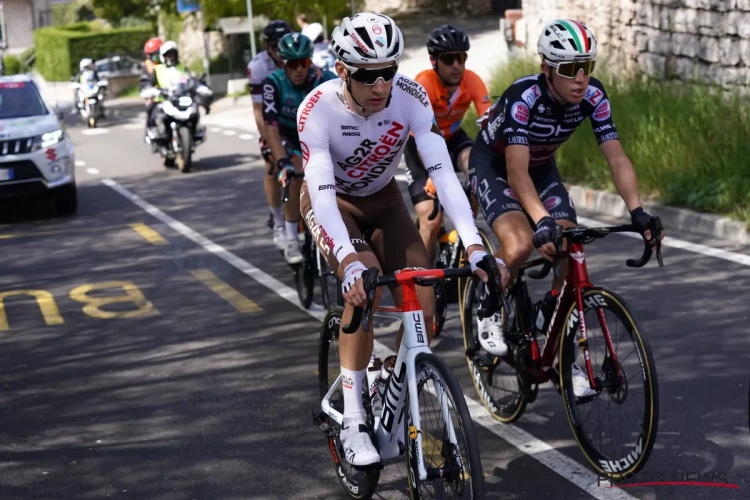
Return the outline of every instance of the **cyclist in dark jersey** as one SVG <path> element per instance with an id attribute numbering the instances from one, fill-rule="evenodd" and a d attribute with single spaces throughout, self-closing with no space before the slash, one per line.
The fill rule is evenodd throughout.
<path id="1" fill-rule="evenodd" d="M 590 118 L 594 133 L 610 169 L 614 183 L 630 212 L 632 220 L 647 240 L 652 238 L 647 228 L 652 218 L 642 208 L 634 169 L 620 143 L 606 91 L 600 81 L 590 76 L 595 64 L 597 49 L 593 33 L 579 21 L 557 19 L 546 25 L 539 39 L 538 49 L 542 59 L 542 73 L 525 77 L 515 81 L 481 119 L 481 129 L 470 156 L 470 173 L 472 189 L 478 198 L 483 215 L 501 243 L 498 254 L 507 264 L 513 277 L 535 248 L 550 261 L 555 253 L 553 241 L 554 230 L 557 224 L 567 228 L 576 226 L 575 208 L 556 167 L 554 153 L 586 118 Z M 490 333 L 485 338 L 480 334 L 480 343 L 490 354 L 503 355 L 507 349 L 502 339 L 499 317 L 484 319 L 479 331 Z M 559 290 L 563 279 L 555 279 L 552 286 Z"/>
<path id="2" fill-rule="evenodd" d="M 301 152 L 297 126 L 297 109 L 308 94 L 321 83 L 338 77 L 330 71 L 312 67 L 313 44 L 309 38 L 299 33 L 290 33 L 283 36 L 279 42 L 278 53 L 285 67 L 270 74 L 263 82 L 263 115 L 265 124 L 267 141 L 277 165 L 279 178 L 286 184 L 286 169 L 302 172 Z M 284 207 L 284 211 L 287 239 L 284 251 L 285 258 L 290 265 L 304 261 L 297 236 L 300 217 L 300 197 L 301 179 L 293 179 L 288 201 Z"/>

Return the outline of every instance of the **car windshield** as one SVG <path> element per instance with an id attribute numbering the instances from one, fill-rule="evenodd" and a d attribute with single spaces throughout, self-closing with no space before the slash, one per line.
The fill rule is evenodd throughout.
<path id="1" fill-rule="evenodd" d="M 48 114 L 48 110 L 35 85 L 29 82 L 0 82 L 0 119 L 6 119 L 28 117 Z"/>

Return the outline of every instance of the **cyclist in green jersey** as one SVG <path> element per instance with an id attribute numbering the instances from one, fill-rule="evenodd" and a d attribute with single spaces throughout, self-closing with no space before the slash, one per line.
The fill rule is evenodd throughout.
<path id="1" fill-rule="evenodd" d="M 263 115 L 266 128 L 266 138 L 273 155 L 277 159 L 279 181 L 285 186 L 287 181 L 287 170 L 302 172 L 302 152 L 300 147 L 297 124 L 297 109 L 308 94 L 321 83 L 338 77 L 330 71 L 317 69 L 312 66 L 313 45 L 309 38 L 299 33 L 290 33 L 283 36 L 279 42 L 278 53 L 285 67 L 273 72 L 263 82 Z M 304 260 L 297 235 L 300 216 L 300 197 L 301 179 L 292 179 L 289 194 L 289 199 L 284 208 L 287 242 L 283 253 L 288 264 L 300 263 Z"/>

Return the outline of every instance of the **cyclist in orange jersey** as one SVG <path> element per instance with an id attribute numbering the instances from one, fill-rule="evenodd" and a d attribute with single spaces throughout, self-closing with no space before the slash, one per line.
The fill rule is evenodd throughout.
<path id="1" fill-rule="evenodd" d="M 442 25 L 431 32 L 427 43 L 427 47 L 433 69 L 423 70 L 414 79 L 423 86 L 433 110 L 437 124 L 445 138 L 455 172 L 461 171 L 468 182 L 468 161 L 473 141 L 461 127 L 462 119 L 473 101 L 478 116 L 482 116 L 492 105 L 486 86 L 477 74 L 464 68 L 470 46 L 469 38 L 461 29 L 448 25 Z M 442 212 L 432 221 L 428 220 L 436 194 L 419 155 L 412 135 L 406 143 L 405 155 L 410 196 L 419 220 L 420 233 L 430 256 L 430 262 L 434 259 L 434 245 L 443 221 Z"/>

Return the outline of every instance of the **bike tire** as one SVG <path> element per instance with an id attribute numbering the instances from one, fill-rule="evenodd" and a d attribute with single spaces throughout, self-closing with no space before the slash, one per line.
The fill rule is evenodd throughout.
<path id="1" fill-rule="evenodd" d="M 520 391 L 520 381 L 515 368 L 510 366 L 501 358 L 491 357 L 493 371 L 489 373 L 489 367 L 485 367 L 477 357 L 472 354 L 479 346 L 475 331 L 476 326 L 475 312 L 480 304 L 477 294 L 477 288 L 481 283 L 479 278 L 475 276 L 465 290 L 465 297 L 463 303 L 462 325 L 464 345 L 467 363 L 474 388 L 480 400 L 486 409 L 493 418 L 503 423 L 510 423 L 519 419 L 523 414 L 529 402 Z M 501 364 L 503 364 L 515 373 L 519 386 L 519 390 L 515 397 L 505 399 L 500 401 L 493 397 L 489 389 L 491 385 L 484 379 Z M 507 316 L 504 310 L 501 317 L 503 321 L 507 321 Z M 512 352 L 509 348 L 508 356 L 512 356 Z"/>
<path id="2" fill-rule="evenodd" d="M 189 173 L 192 169 L 192 133 L 188 127 L 179 127 L 178 134 L 181 151 L 177 155 L 177 163 L 179 170 L 183 173 Z"/>
<path id="3" fill-rule="evenodd" d="M 466 293 L 466 288 L 471 278 L 461 278 L 458 282 L 458 293 L 459 311 L 463 312 L 464 309 L 463 304 L 463 299 Z M 494 255 L 495 251 L 494 246 L 488 235 L 480 228 L 477 228 L 479 234 L 487 253 Z M 457 267 L 461 267 L 467 264 L 468 260 L 465 247 L 462 246 L 458 258 Z"/>
<path id="4" fill-rule="evenodd" d="M 339 436 L 340 429 L 335 421 L 329 419 L 327 422 L 330 427 L 326 437 L 331 455 L 336 476 L 348 497 L 354 500 L 369 499 L 373 496 L 379 482 L 380 470 L 375 467 L 357 470 L 347 463 Z M 339 373 L 329 374 L 331 344 L 335 341 L 337 350 L 339 331 L 343 314 L 343 307 L 334 307 L 326 314 L 321 327 L 318 355 L 318 381 L 320 399 L 325 396 Z M 343 396 L 337 398 L 335 393 L 330 402 L 332 407 L 343 413 Z M 371 414 L 368 397 L 363 402 L 368 413 L 368 420 L 371 425 Z M 363 399 L 367 394 L 367 388 L 363 387 Z M 336 362 L 340 367 L 340 362 L 337 358 Z"/>
<path id="5" fill-rule="evenodd" d="M 596 472 L 613 480 L 620 480 L 631 476 L 639 471 L 646 463 L 653 449 L 658 431 L 659 407 L 658 383 L 655 364 L 649 342 L 645 336 L 643 327 L 622 298 L 613 292 L 600 287 L 586 289 L 582 294 L 583 305 L 598 304 L 584 309 L 584 314 L 594 308 L 600 308 L 612 312 L 627 329 L 627 334 L 636 350 L 639 370 L 635 370 L 643 382 L 643 420 L 640 438 L 629 452 L 620 457 L 609 457 L 596 447 L 597 438 L 589 439 L 579 419 L 578 406 L 592 402 L 594 396 L 580 402 L 573 392 L 571 367 L 579 350 L 576 334 L 580 329 L 580 321 L 572 318 L 572 314 L 578 315 L 577 305 L 573 305 L 565 317 L 565 325 L 573 324 L 573 328 L 566 327 L 565 335 L 559 349 L 559 380 L 565 413 L 577 444 L 592 467 Z M 603 390 L 600 396 L 608 397 L 607 401 L 608 405 L 622 393 L 608 394 Z M 587 324 L 588 339 L 592 340 L 592 328 Z M 626 377 L 625 391 L 630 394 L 630 385 Z M 607 306 L 602 306 L 595 296 L 602 297 Z M 595 361 L 592 356 L 592 369 L 601 367 L 594 365 Z M 620 362 L 622 372 L 627 374 Z M 592 347 L 589 351 L 596 354 Z M 624 359 L 617 357 L 625 362 L 629 356 Z M 622 402 L 614 405 L 621 406 Z M 608 325 L 607 330 L 612 331 Z"/>
<path id="6" fill-rule="evenodd" d="M 304 261 L 300 264 L 294 266 L 295 280 L 296 288 L 301 305 L 307 310 L 311 307 L 313 300 L 315 278 L 317 273 L 316 266 L 316 262 L 311 252 L 317 251 L 310 237 L 306 232 L 302 253 L 304 257 Z"/>
<path id="7" fill-rule="evenodd" d="M 452 479 L 463 484 L 466 477 L 465 465 L 468 465 L 468 478 L 470 482 L 469 496 L 465 495 L 464 485 L 453 489 L 462 491 L 459 496 L 439 496 L 439 498 L 472 498 L 481 499 L 485 498 L 484 487 L 484 479 L 479 448 L 473 424 L 464 395 L 457 379 L 446 363 L 433 353 L 422 353 L 415 358 L 415 368 L 418 375 L 426 365 L 443 380 L 441 385 L 456 414 L 454 428 L 457 440 L 463 439 L 465 443 L 465 456 L 462 456 L 462 462 L 469 462 L 463 466 L 460 478 L 452 477 L 450 473 L 431 482 L 440 480 L 445 483 Z M 437 443 L 438 439 L 432 436 L 426 438 L 425 424 L 426 420 L 420 412 L 420 419 L 422 423 L 423 449 L 418 455 L 410 435 L 411 416 L 409 399 L 410 395 L 407 390 L 404 411 L 405 411 L 404 439 L 406 445 L 407 482 L 409 486 L 410 498 L 414 500 L 423 498 L 420 486 L 421 482 L 418 475 L 417 456 L 424 456 L 426 460 L 435 461 L 433 453 L 428 460 L 423 446 L 427 442 Z M 445 451 L 441 449 L 447 442 L 444 438 L 439 455 L 446 462 Z M 418 383 L 418 393 L 422 391 L 426 382 Z M 441 413 L 438 420 L 445 422 Z M 456 467 L 455 462 L 446 468 Z M 440 407 L 439 403 L 435 406 Z"/>

